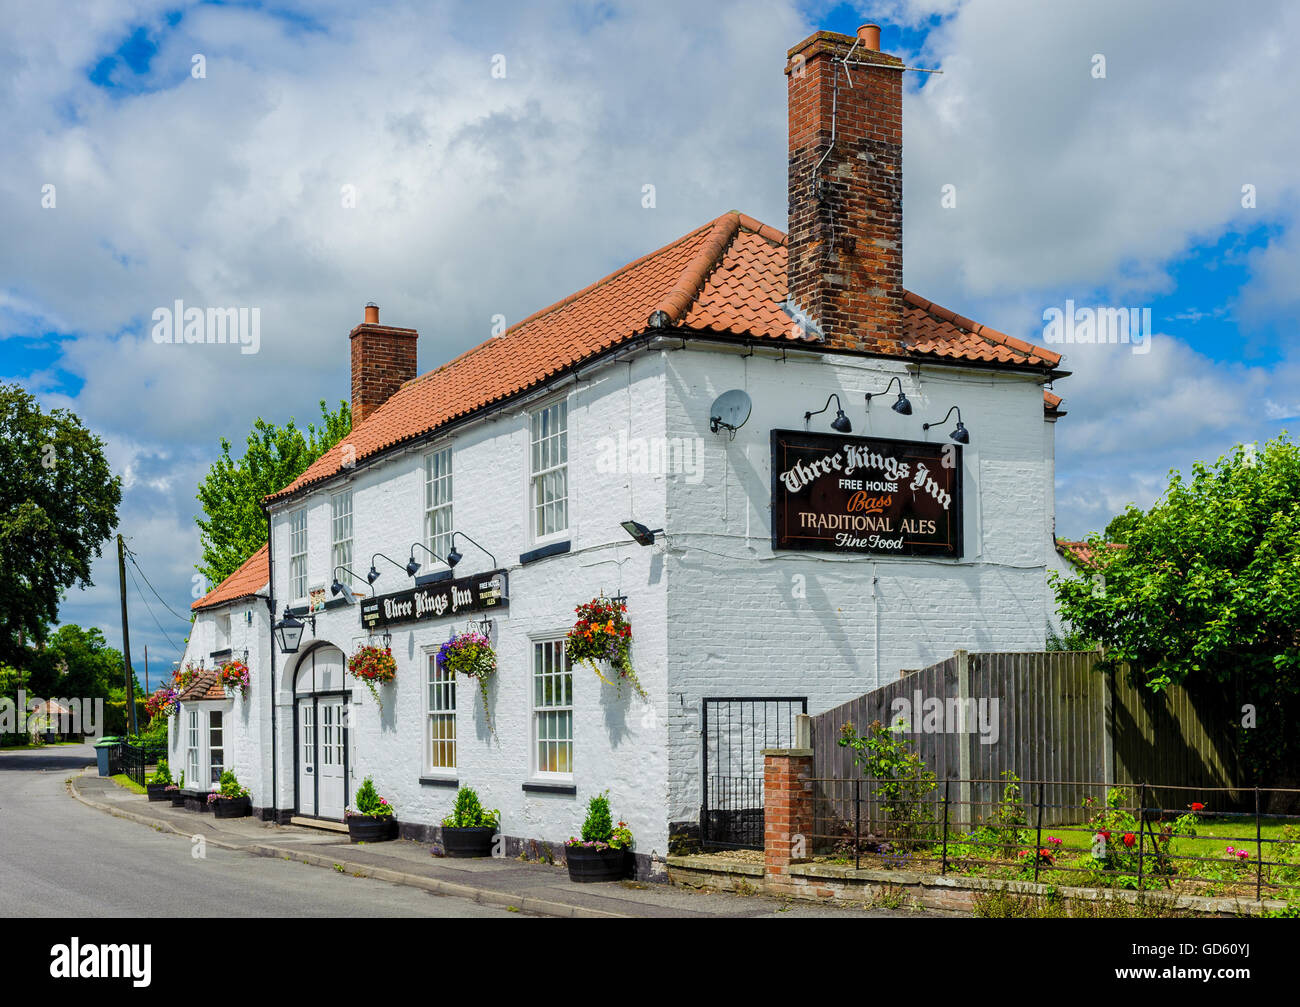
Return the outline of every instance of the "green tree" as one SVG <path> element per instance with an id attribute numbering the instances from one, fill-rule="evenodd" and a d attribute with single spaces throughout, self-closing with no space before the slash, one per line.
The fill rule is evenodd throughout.
<path id="1" fill-rule="evenodd" d="M 1263 785 L 1284 786 L 1295 777 L 1296 725 L 1300 720 L 1300 448 L 1283 434 L 1262 449 L 1240 448 L 1210 466 L 1197 462 L 1186 481 L 1175 471 L 1165 495 L 1146 512 L 1131 506 L 1109 525 L 1125 544 L 1124 549 L 1097 548 L 1097 575 L 1055 581 L 1061 615 L 1075 631 L 1107 647 L 1107 663 L 1129 662 L 1155 691 L 1178 682 L 1236 708 L 1249 703 L 1258 713 L 1257 727 L 1241 730 L 1240 740 L 1247 767 Z"/>
<path id="2" fill-rule="evenodd" d="M 308 423 L 305 436 L 292 418 L 282 427 L 258 418 L 247 438 L 244 454 L 236 460 L 231 454 L 231 443 L 223 437 L 220 442 L 221 454 L 198 487 L 197 497 L 205 515 L 195 518 L 201 531 L 202 563 L 195 566 L 212 587 L 226 578 L 266 542 L 266 523 L 260 504 L 263 497 L 280 490 L 297 478 L 309 465 L 351 431 L 350 406 L 344 402 L 332 413 L 321 399 L 321 427 Z"/>
<path id="3" fill-rule="evenodd" d="M 112 474 L 101 439 L 91 434 L 76 415 L 60 407 L 43 413 L 34 397 L 17 385 L 0 385 L 0 585 L 0 661 L 18 666 L 27 656 L 26 643 L 42 644 L 51 625 L 57 621 L 59 603 L 68 588 L 89 586 L 91 560 L 101 554 L 103 544 L 117 523 L 117 509 L 121 499 L 121 478 Z"/>
<path id="4" fill-rule="evenodd" d="M 65 624 L 52 633 L 42 651 L 33 655 L 31 661 L 32 673 L 27 688 L 30 693 L 44 697 L 109 697 L 124 693 L 123 670 L 123 656 L 116 648 L 110 647 L 99 628 L 86 628 L 73 624 Z"/>

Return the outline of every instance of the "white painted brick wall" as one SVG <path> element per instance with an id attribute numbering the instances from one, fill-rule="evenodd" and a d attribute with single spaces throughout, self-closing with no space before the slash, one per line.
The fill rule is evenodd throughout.
<path id="1" fill-rule="evenodd" d="M 511 606 L 496 617 L 499 671 L 491 691 L 496 739 L 487 733 L 474 683 L 459 687 L 459 782 L 476 787 L 485 805 L 501 809 L 507 835 L 558 841 L 578 832 L 589 796 L 608 787 L 616 814 L 630 821 L 641 853 L 666 852 L 668 821 L 694 818 L 698 810 L 699 712 L 706 695 L 807 695 L 815 713 L 951 654 L 953 649 L 1038 649 L 1044 644 L 1050 437 L 1038 383 L 1009 376 L 926 366 L 920 381 L 892 362 L 830 358 L 775 359 L 718 351 L 668 350 L 605 366 L 569 388 L 571 553 L 519 567 L 518 555 L 528 549 L 528 412 L 515 408 L 454 436 L 454 526 L 493 551 L 510 576 Z M 801 427 L 804 410 L 819 408 L 832 390 L 840 393 L 857 433 L 943 442 L 951 426 L 923 435 L 920 424 L 959 404 L 973 441 L 964 451 L 966 552 L 960 561 L 891 558 L 846 560 L 813 553 L 771 554 L 769 430 Z M 602 592 L 626 594 L 635 632 L 634 661 L 651 698 L 650 706 L 600 683 L 586 667 L 575 667 L 575 797 L 524 793 L 521 785 L 531 777 L 531 641 L 563 634 L 572 623 L 574 606 Z M 436 824 L 450 807 L 453 791 L 420 783 L 425 761 L 425 659 L 459 622 L 448 620 L 394 630 L 399 680 L 385 691 L 382 715 L 363 686 L 352 688 L 349 796 L 368 774 L 406 821 Z M 374 551 L 403 563 L 423 531 L 423 448 L 353 472 L 354 570 L 363 577 Z M 699 472 L 672 475 L 602 471 L 601 438 L 699 438 L 705 448 Z M 293 659 L 278 657 L 279 805 L 293 804 Z M 330 487 L 307 496 L 310 585 L 330 583 Z M 708 407 L 718 393 L 737 386 L 751 392 L 755 412 L 733 442 L 708 432 Z M 355 607 L 321 613 L 314 636 L 349 654 L 364 637 Z M 288 507 L 273 514 L 275 596 L 282 607 L 288 588 Z M 868 425 L 862 393 L 879 390 L 898 373 L 916 411 L 902 418 L 877 398 Z M 668 530 L 651 549 L 635 545 L 618 526 L 627 517 Z M 411 586 L 406 573 L 378 560 L 380 594 Z M 488 569 L 488 558 L 463 542 L 461 574 Z M 255 706 L 266 707 L 265 677 L 254 665 Z M 257 744 L 252 729 L 237 744 Z M 269 787 L 269 763 L 257 776 Z"/>

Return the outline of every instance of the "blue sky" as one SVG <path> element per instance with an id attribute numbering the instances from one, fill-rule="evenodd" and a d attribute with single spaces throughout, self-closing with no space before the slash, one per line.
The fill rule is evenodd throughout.
<path id="1" fill-rule="evenodd" d="M 77 411 L 103 437 L 127 484 L 121 520 L 152 582 L 183 612 L 198 551 L 194 489 L 225 435 L 239 442 L 255 418 L 309 420 L 319 400 L 348 396 L 345 336 L 366 300 L 381 302 L 385 319 L 421 329 L 420 367 L 427 370 L 486 337 L 492 314 L 518 319 L 732 207 L 785 227 L 784 50 L 817 28 L 851 33 L 869 19 L 883 23 L 882 48 L 934 73 L 905 76 L 905 285 L 992 327 L 1041 343 L 1045 308 L 1074 304 L 1150 308 L 1155 334 L 1148 355 L 1115 346 L 1063 346 L 1072 376 L 1056 384 L 1070 414 L 1057 427 L 1057 524 L 1063 538 L 1098 529 L 1129 501 L 1149 505 L 1174 469 L 1277 434 L 1300 415 L 1295 171 L 1300 145 L 1293 109 L 1300 73 L 1289 54 L 1300 37 L 1300 15 L 1281 0 L 1262 2 L 1253 19 L 1226 19 L 1212 2 L 1066 5 L 950 0 L 884 0 L 876 4 L 543 4 L 524 7 L 462 3 L 191 3 L 123 0 L 75 5 L 57 38 L 36 10 L 11 11 L 0 60 L 15 69 L 0 85 L 6 145 L 0 191 L 10 241 L 0 252 L 0 377 Z M 153 306 L 174 301 L 261 305 L 265 344 L 258 356 L 160 354 L 144 328 Z M 118 637 L 115 574 L 107 556 L 95 566 L 96 587 L 69 595 L 63 616 Z M 167 650 L 162 632 L 139 610 L 132 643 Z M 659 195 L 653 214 L 640 207 L 640 185 L 651 179 Z M 340 185 L 358 186 L 358 209 L 339 212 Z M 168 635 L 179 641 L 187 628 L 155 606 Z M 498 53 L 509 61 L 504 81 L 486 73 Z M 57 209 L 39 206 L 43 185 L 56 185 Z M 940 206 L 941 186 L 955 186 L 957 207 Z M 1241 205 L 1245 184 L 1255 186 L 1256 206 Z M 204 57 L 206 76 L 191 75 L 196 52 Z"/>

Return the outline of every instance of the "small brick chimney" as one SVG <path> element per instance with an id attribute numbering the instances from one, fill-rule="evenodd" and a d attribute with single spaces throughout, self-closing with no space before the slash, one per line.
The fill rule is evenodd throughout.
<path id="1" fill-rule="evenodd" d="M 901 80 L 904 62 L 879 51 L 879 27 L 868 24 L 859 29 L 857 38 L 831 32 L 817 32 L 789 50 L 787 63 L 789 132 L 788 189 L 788 279 L 790 299 L 821 329 L 827 346 L 874 352 L 900 353 L 903 344 Z"/>
<path id="2" fill-rule="evenodd" d="M 352 422 L 355 427 L 381 405 L 404 383 L 417 375 L 417 330 L 379 325 L 379 306 L 369 302 L 365 307 L 364 321 L 351 331 Z"/>

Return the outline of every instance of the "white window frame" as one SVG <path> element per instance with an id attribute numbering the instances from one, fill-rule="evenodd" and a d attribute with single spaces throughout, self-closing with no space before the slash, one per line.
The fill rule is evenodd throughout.
<path id="1" fill-rule="evenodd" d="M 564 634 L 530 639 L 530 763 L 533 777 L 539 780 L 572 782 L 575 753 L 573 688 L 574 680 L 572 662 L 567 653 Z M 542 747 L 543 743 L 558 746 L 560 751 L 567 745 L 568 771 L 543 768 L 551 760 L 543 756 Z M 561 694 L 558 698 L 567 702 L 556 702 L 556 694 L 553 690 L 551 702 L 545 702 L 545 677 L 556 679 L 567 685 L 567 696 Z M 547 654 L 552 656 L 551 669 L 555 668 L 556 647 L 564 663 L 563 671 L 547 671 L 545 663 Z M 557 724 L 547 731 L 548 737 L 543 738 L 543 723 Z M 562 756 L 557 762 L 563 764 Z M 563 728 L 567 723 L 567 733 Z"/>
<path id="2" fill-rule="evenodd" d="M 448 443 L 427 453 L 423 459 L 424 545 L 437 557 L 437 561 L 424 557 L 430 564 L 435 563 L 445 567 L 445 558 L 451 551 L 451 539 L 454 528 L 454 470 L 452 446 Z M 433 474 L 435 462 L 440 462 L 438 475 Z"/>
<path id="3" fill-rule="evenodd" d="M 571 526 L 569 508 L 571 498 L 568 465 L 569 412 L 567 399 L 559 399 L 528 413 L 528 517 L 529 537 L 535 544 L 562 540 L 569 537 Z M 543 508 L 557 506 L 563 517 L 548 531 L 539 524 Z M 542 488 L 557 477 L 563 484 L 563 491 L 545 502 L 541 502 Z M 548 425 L 553 428 L 562 425 L 562 429 L 545 430 Z"/>
<path id="4" fill-rule="evenodd" d="M 340 567 L 352 568 L 353 560 L 353 503 L 352 488 L 343 490 L 331 496 L 331 582 Z M 344 574 L 348 579 L 345 583 L 352 579 L 350 573 L 344 570 Z M 340 535 L 345 530 L 345 535 Z"/>
<path id="5" fill-rule="evenodd" d="M 189 709 L 187 713 L 187 721 L 185 769 L 186 779 L 191 789 L 202 789 L 197 782 L 202 775 L 202 734 L 200 722 L 200 709 Z"/>
<path id="6" fill-rule="evenodd" d="M 457 774 L 459 757 L 458 742 L 458 719 L 456 681 L 453 675 L 439 673 L 436 662 L 437 648 L 428 648 L 424 651 L 426 662 L 425 685 L 425 737 L 424 769 L 426 775 L 453 777 Z M 438 744 L 451 746 L 451 764 L 435 764 L 434 754 Z M 449 723 L 451 728 L 450 739 L 434 740 L 434 721 Z"/>
<path id="7" fill-rule="evenodd" d="M 307 560 L 308 556 L 307 508 L 303 506 L 289 515 L 289 551 L 290 555 L 289 572 L 289 594 L 296 603 L 307 598 L 308 582 Z M 300 544 L 302 551 L 295 551 Z"/>
<path id="8" fill-rule="evenodd" d="M 209 789 L 215 789 L 219 786 L 220 774 L 214 771 L 218 768 L 213 765 L 212 752 L 216 750 L 221 752 L 222 758 L 220 769 L 224 771 L 227 767 L 225 755 L 227 749 L 226 740 L 227 726 L 223 711 L 219 709 L 211 709 L 206 712 L 206 742 L 206 775 L 209 780 Z M 214 715 L 220 719 L 220 725 L 214 729 L 220 733 L 219 745 L 213 746 L 213 728 L 212 719 Z"/>

